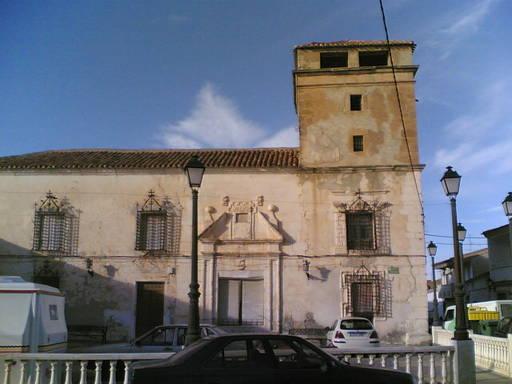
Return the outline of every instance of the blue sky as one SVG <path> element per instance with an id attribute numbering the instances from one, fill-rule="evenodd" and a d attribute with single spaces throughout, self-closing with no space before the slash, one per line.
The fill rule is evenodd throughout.
<path id="1" fill-rule="evenodd" d="M 81 1 L 0 1 L 0 156 L 52 149 L 95 147 L 123 148 L 293 146 L 297 143 L 297 123 L 292 100 L 292 50 L 294 45 L 312 41 L 329 41 L 345 39 L 384 39 L 384 33 L 377 0 L 311 1 Z M 480 238 L 481 231 L 507 223 L 499 203 L 512 187 L 512 116 L 512 99 L 508 92 L 512 87 L 512 26 L 508 17 L 512 14 L 512 2 L 505 0 L 444 1 L 384 0 L 391 39 L 412 39 L 418 44 L 414 61 L 421 66 L 417 76 L 418 122 L 422 163 L 428 164 L 423 176 L 426 234 L 446 235 L 451 234 L 448 202 L 438 182 L 446 165 L 453 165 L 463 177 L 458 203 L 460 219 L 474 238 L 466 240 L 465 251 L 480 249 L 486 240 Z M 451 255 L 450 239 L 428 237 L 439 244 L 438 258 L 443 259 Z"/>

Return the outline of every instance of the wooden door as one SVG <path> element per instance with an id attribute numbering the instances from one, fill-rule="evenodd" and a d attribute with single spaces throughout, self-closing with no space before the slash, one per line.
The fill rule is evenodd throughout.
<path id="1" fill-rule="evenodd" d="M 163 324 L 164 300 L 164 282 L 137 282 L 136 322 L 136 336 L 139 336 L 145 332 L 156 326 Z"/>

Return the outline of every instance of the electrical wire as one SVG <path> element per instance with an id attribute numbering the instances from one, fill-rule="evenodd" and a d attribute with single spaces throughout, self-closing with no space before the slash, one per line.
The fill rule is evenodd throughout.
<path id="1" fill-rule="evenodd" d="M 391 53 L 391 47 L 390 43 L 389 36 L 385 14 L 383 5 L 382 0 L 379 0 L 383 24 L 385 32 L 387 45 L 389 54 L 393 77 L 401 121 L 404 137 L 408 153 L 408 156 L 414 182 L 419 203 L 420 203 L 422 213 L 422 217 L 424 217 L 424 209 L 420 191 L 413 164 L 411 151 L 405 124 L 404 116 L 401 102 L 397 79 L 396 76 L 394 63 L 393 59 L 393 55 Z"/>
<path id="2" fill-rule="evenodd" d="M 453 238 L 453 236 L 447 235 L 437 235 L 425 233 L 425 236 L 433 237 L 444 238 Z M 464 238 L 469 239 L 486 239 L 485 237 L 481 236 L 467 236 Z"/>

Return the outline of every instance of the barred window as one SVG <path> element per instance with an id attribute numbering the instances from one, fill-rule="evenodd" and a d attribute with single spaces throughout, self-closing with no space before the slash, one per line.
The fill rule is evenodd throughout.
<path id="1" fill-rule="evenodd" d="M 360 268 L 352 272 L 343 273 L 343 283 L 345 288 L 346 296 L 345 314 L 351 316 L 364 317 L 372 321 L 374 317 L 391 317 L 392 313 L 391 300 L 391 286 L 387 280 L 383 272 L 373 271 L 370 272 L 365 266 L 361 266 Z"/>
<path id="2" fill-rule="evenodd" d="M 167 214 L 165 211 L 151 212 L 143 212 L 140 213 L 140 231 L 139 250 L 166 250 L 167 219 Z"/>
<path id="3" fill-rule="evenodd" d="M 60 212 L 36 212 L 36 230 L 37 234 L 35 237 L 35 250 L 46 251 L 57 251 L 62 250 L 63 246 L 64 215 Z"/>
<path id="4" fill-rule="evenodd" d="M 374 216 L 372 212 L 366 211 L 358 211 L 354 212 L 346 212 L 347 230 L 347 244 L 349 250 L 368 250 L 375 249 L 374 234 Z"/>
<path id="5" fill-rule="evenodd" d="M 56 252 L 69 255 L 74 255 L 77 253 L 78 237 L 78 215 L 65 199 L 60 203 L 57 198 L 50 190 L 46 196 L 46 200 L 42 200 L 39 206 L 36 205 L 34 220 L 33 250 L 37 251 L 52 252 Z"/>
<path id="6" fill-rule="evenodd" d="M 165 199 L 161 203 L 156 197 L 154 191 L 150 190 L 147 198 L 143 205 L 137 208 L 137 217 L 136 240 L 135 249 L 141 251 L 160 251 L 169 252 L 167 251 L 177 252 L 179 245 L 180 223 L 181 214 L 179 209 L 171 204 L 169 200 Z"/>

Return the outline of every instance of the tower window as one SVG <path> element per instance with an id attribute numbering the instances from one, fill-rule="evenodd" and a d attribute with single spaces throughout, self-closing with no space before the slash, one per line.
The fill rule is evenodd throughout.
<path id="1" fill-rule="evenodd" d="M 353 150 L 354 152 L 358 152 L 363 151 L 363 136 L 361 135 L 357 135 L 353 136 Z"/>
<path id="2" fill-rule="evenodd" d="M 388 66 L 388 51 L 360 51 L 359 54 L 359 66 L 363 67 L 366 66 Z"/>
<path id="3" fill-rule="evenodd" d="M 350 95 L 350 110 L 353 111 L 361 111 L 361 99 L 362 99 L 361 95 Z"/>
<path id="4" fill-rule="evenodd" d="M 348 56 L 347 52 L 325 52 L 320 54 L 320 68 L 329 68 L 348 67 Z"/>

